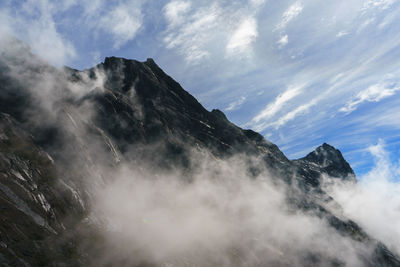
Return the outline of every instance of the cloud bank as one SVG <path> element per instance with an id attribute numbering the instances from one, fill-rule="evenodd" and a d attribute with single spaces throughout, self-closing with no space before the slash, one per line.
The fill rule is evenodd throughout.
<path id="1" fill-rule="evenodd" d="M 329 186 L 328 190 L 343 208 L 346 215 L 357 222 L 368 232 L 374 237 L 384 242 L 392 250 L 399 254 L 400 252 L 400 246 L 398 241 L 400 237 L 400 186 L 399 182 L 400 172 L 400 167 L 399 163 L 392 163 L 389 157 L 389 153 L 385 149 L 385 144 L 381 139 L 379 143 L 367 149 L 373 156 L 376 164 L 371 171 L 360 177 L 360 181 L 358 185 L 338 184 Z"/>

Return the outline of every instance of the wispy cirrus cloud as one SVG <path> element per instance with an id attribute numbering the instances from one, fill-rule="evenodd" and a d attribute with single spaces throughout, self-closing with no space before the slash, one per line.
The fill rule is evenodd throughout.
<path id="1" fill-rule="evenodd" d="M 211 56 L 218 57 L 224 54 L 227 58 L 239 56 L 249 56 L 251 53 L 252 46 L 258 37 L 258 30 L 257 13 L 266 1 L 259 0 L 250 0 L 250 6 L 247 2 L 232 4 L 228 4 L 221 1 L 205 4 L 203 2 L 199 4 L 188 1 L 176 1 L 174 0 L 166 4 L 163 9 L 164 17 L 167 23 L 167 28 L 164 34 L 163 41 L 167 49 L 172 49 L 176 51 L 185 58 L 186 63 L 195 64 Z"/>
<path id="2" fill-rule="evenodd" d="M 16 36 L 29 43 L 36 54 L 48 61 L 57 66 L 61 66 L 76 56 L 76 51 L 73 43 L 60 34 L 57 28 L 57 23 L 54 17 L 57 13 L 65 11 L 73 5 L 73 2 L 66 2 L 60 6 L 46 0 L 38 1 L 29 0 L 15 4 L 17 7 L 12 4 L 4 7 L 0 11 L 0 22 L 3 33 Z"/>
<path id="3" fill-rule="evenodd" d="M 359 106 L 365 102 L 378 102 L 388 97 L 393 96 L 396 92 L 400 90 L 400 86 L 397 84 L 389 84 L 380 83 L 372 85 L 363 91 L 361 91 L 343 107 L 338 110 L 347 114 L 348 114 L 354 111 Z"/>
<path id="4" fill-rule="evenodd" d="M 279 46 L 281 48 L 287 45 L 289 40 L 288 39 L 288 35 L 286 34 L 284 35 L 279 39 L 277 43 Z"/>
<path id="5" fill-rule="evenodd" d="M 362 8 L 364 12 L 365 11 L 371 9 L 376 9 L 383 10 L 387 9 L 399 0 L 368 0 L 366 1 L 365 1 Z"/>
<path id="6" fill-rule="evenodd" d="M 234 32 L 232 36 L 229 40 L 226 49 L 228 54 L 236 54 L 245 52 L 258 36 L 257 25 L 257 21 L 252 17 L 248 17 L 250 18 L 246 18 L 242 21 Z"/>
<path id="7" fill-rule="evenodd" d="M 125 44 L 129 41 L 133 40 L 135 36 L 140 29 L 142 24 L 141 3 L 138 1 L 130 1 L 125 3 L 120 3 L 109 11 L 104 14 L 100 19 L 99 17 L 99 23 L 96 23 L 96 27 L 106 32 L 111 35 L 114 39 L 114 48 L 119 48 L 120 46 Z"/>
<path id="8" fill-rule="evenodd" d="M 277 128 L 285 124 L 289 121 L 294 119 L 298 115 L 309 111 L 309 109 L 317 102 L 315 101 L 310 102 L 312 103 L 303 104 L 281 117 L 275 122 L 272 125 Z"/>
<path id="9" fill-rule="evenodd" d="M 119 1 L 116 5 L 109 6 L 105 0 L 96 0 L 88 2 L 81 2 L 73 0 L 63 1 L 57 3 L 47 0 L 24 0 L 26 1 L 4 3 L 0 4 L 0 16 L 3 33 L 7 28 L 7 33 L 21 39 L 30 44 L 34 52 L 44 59 L 57 66 L 61 66 L 73 61 L 77 55 L 76 48 L 73 41 L 78 36 L 70 36 L 70 31 L 76 34 L 84 32 L 83 38 L 87 38 L 92 41 L 98 39 L 98 36 L 106 34 L 108 38 L 103 38 L 113 42 L 114 49 L 119 49 L 121 46 L 134 39 L 136 35 L 141 28 L 143 16 L 141 12 L 142 0 L 131 0 Z M 66 17 L 65 14 L 71 14 L 71 17 Z"/>
<path id="10" fill-rule="evenodd" d="M 286 26 L 294 19 L 302 13 L 304 7 L 301 1 L 296 1 L 296 2 L 289 6 L 283 14 L 280 20 L 275 26 L 274 31 L 280 31 L 280 35 L 279 40 L 275 43 L 277 43 L 279 49 L 281 49 L 287 45 L 289 40 L 289 37 L 285 30 Z"/>
<path id="11" fill-rule="evenodd" d="M 276 114 L 283 106 L 285 104 L 292 99 L 301 93 L 304 86 L 300 85 L 301 86 L 293 86 L 289 87 L 286 91 L 281 94 L 279 94 L 271 104 L 267 105 L 265 109 L 261 111 L 258 115 L 254 117 L 253 122 L 258 122 L 263 119 L 267 119 Z"/>
<path id="12" fill-rule="evenodd" d="M 277 114 L 288 102 L 300 94 L 301 94 L 304 87 L 304 85 L 298 85 L 296 86 L 291 86 L 284 92 L 278 95 L 273 102 L 269 104 L 259 113 L 250 121 L 249 125 L 259 131 L 264 129 L 273 123 L 269 121 L 273 116 Z"/>
<path id="13" fill-rule="evenodd" d="M 173 27 L 175 26 L 183 23 L 185 18 L 185 14 L 190 10 L 191 6 L 191 2 L 185 1 L 170 1 L 164 8 L 164 14 L 166 18 L 169 23 L 169 27 Z"/>
<path id="14" fill-rule="evenodd" d="M 209 6 L 198 8 L 197 10 L 193 10 L 189 13 L 190 2 L 180 2 L 174 1 L 167 4 L 164 9 L 164 15 L 168 23 L 166 34 L 166 36 L 162 39 L 168 49 L 177 49 L 179 53 L 185 56 L 186 62 L 190 63 L 194 63 L 210 55 L 210 53 L 207 48 L 207 45 L 210 40 L 210 32 L 217 29 L 219 25 L 218 21 L 221 11 L 220 7 L 216 4 Z"/>
<path id="15" fill-rule="evenodd" d="M 341 31 L 337 33 L 336 37 L 340 38 L 341 37 L 349 34 L 349 33 L 345 31 Z"/>
<path id="16" fill-rule="evenodd" d="M 297 1 L 293 4 L 283 13 L 281 21 L 276 25 L 276 29 L 281 29 L 285 28 L 287 24 L 295 18 L 303 11 L 303 7 L 304 7 L 301 1 Z"/>
<path id="17" fill-rule="evenodd" d="M 237 109 L 245 102 L 246 98 L 245 96 L 241 96 L 239 99 L 234 101 L 229 104 L 227 108 L 223 109 L 226 111 L 231 111 Z"/>
<path id="18" fill-rule="evenodd" d="M 143 21 L 142 6 L 144 2 L 143 0 L 126 0 L 118 1 L 118 3 L 111 5 L 105 0 L 94 0 L 89 2 L 85 1 L 79 2 L 75 9 L 82 9 L 82 17 L 78 20 L 94 33 L 95 37 L 105 33 L 112 38 L 108 38 L 113 42 L 114 51 L 118 49 L 135 38 L 137 34 L 142 29 Z"/>

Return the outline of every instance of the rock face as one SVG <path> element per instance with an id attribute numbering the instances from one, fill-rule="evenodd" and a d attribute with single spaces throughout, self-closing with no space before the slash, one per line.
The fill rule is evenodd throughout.
<path id="1" fill-rule="evenodd" d="M 76 191 L 62 181 L 59 177 L 53 159 L 44 151 L 34 143 L 29 133 L 25 131 L 17 121 L 5 113 L 0 113 L 0 201 L 1 205 L 0 222 L 1 239 L 0 244 L 0 262 L 6 266 L 45 266 L 51 263 L 55 263 L 59 260 L 74 265 L 74 260 L 72 252 L 74 248 L 67 243 L 62 247 L 57 245 L 59 239 L 68 227 L 72 227 L 72 221 L 66 218 L 70 216 L 81 216 L 83 208 Z"/>
<path id="2" fill-rule="evenodd" d="M 350 166 L 343 157 L 340 151 L 329 145 L 325 143 L 318 147 L 312 152 L 303 158 L 293 161 L 299 167 L 298 174 L 302 176 L 305 182 L 313 186 L 319 186 L 321 181 L 321 173 L 329 176 L 332 178 L 337 178 L 345 181 L 349 181 L 356 182 L 355 174 Z"/>
<path id="3" fill-rule="evenodd" d="M 312 165 L 319 167 L 318 171 L 321 173 L 325 173 L 332 177 L 334 177 L 356 181 L 354 173 L 350 166 L 343 157 L 340 151 L 329 145 L 325 143 L 320 146 L 303 158 L 298 160 L 302 166 L 307 164 Z"/>
<path id="4" fill-rule="evenodd" d="M 97 176 L 99 185 L 104 183 L 104 173 L 100 172 L 98 166 L 107 166 L 111 171 L 123 162 L 141 165 L 149 162 L 158 168 L 166 170 L 180 169 L 187 173 L 188 181 L 197 163 L 191 157 L 191 151 L 197 148 L 208 151 L 218 160 L 240 155 L 244 158 L 259 158 L 258 163 L 248 162 L 249 175 L 255 179 L 265 169 L 289 187 L 302 192 L 294 197 L 288 194 L 287 201 L 294 210 L 311 211 L 326 219 L 331 227 L 347 238 L 374 248 L 371 256 L 363 259 L 365 266 L 400 266 L 400 260 L 382 244 L 372 238 L 354 222 L 331 213 L 324 205 L 333 201 L 321 188 L 321 179 L 326 176 L 356 183 L 354 172 L 338 150 L 327 144 L 322 145 L 302 159 L 290 160 L 273 144 L 252 130 L 245 130 L 231 123 L 220 110 L 207 111 L 200 103 L 169 76 L 151 58 L 144 62 L 113 57 L 106 58 L 104 62 L 91 69 L 80 71 L 68 68 L 57 70 L 36 59 L 27 61 L 23 58 L 32 55 L 22 46 L 19 53 L 12 53 L 3 49 L 0 60 L 0 191 L 0 263 L 5 266 L 83 266 L 92 264 L 95 252 L 85 249 L 101 242 L 94 223 L 89 220 L 91 197 L 85 188 L 86 176 Z M 311 255 L 300 264 L 306 266 L 321 264 L 324 255 Z M 50 78 L 51 97 L 39 90 Z M 330 259 L 331 265 L 341 266 L 340 254 L 337 259 Z M 125 262 L 114 266 L 128 266 Z M 78 88 L 80 93 L 73 93 Z"/>

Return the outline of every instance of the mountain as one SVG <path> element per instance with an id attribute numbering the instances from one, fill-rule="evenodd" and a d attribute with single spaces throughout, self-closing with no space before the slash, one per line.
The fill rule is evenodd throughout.
<path id="1" fill-rule="evenodd" d="M 325 181 L 357 182 L 353 171 L 339 150 L 325 143 L 303 158 L 290 161 L 277 146 L 250 129 L 242 129 L 230 122 L 221 110 L 208 111 L 150 58 L 143 62 L 108 56 L 103 62 L 90 69 L 80 71 L 66 67 L 62 70 L 56 69 L 32 55 L 29 49 L 17 40 L 9 40 L 1 45 L 0 69 L 0 263 L 5 266 L 160 266 L 210 265 L 210 266 L 400 266 L 400 258 L 367 233 L 355 222 L 347 218 L 323 186 Z M 244 188 L 267 178 L 268 188 L 281 188 L 285 200 L 277 206 L 277 213 L 267 209 L 252 216 L 250 206 L 240 204 L 237 211 L 235 201 L 269 194 L 257 188 L 245 197 L 239 195 L 242 189 L 224 199 L 219 194 L 217 203 L 208 198 L 206 214 L 228 201 L 223 210 L 240 221 L 229 222 L 229 226 L 238 224 L 243 236 L 237 240 L 237 232 L 229 245 L 220 245 L 218 239 L 204 246 L 204 237 L 165 239 L 173 243 L 175 239 L 183 240 L 171 251 L 149 242 L 157 239 L 157 234 L 141 243 L 141 234 L 145 236 L 150 234 L 142 227 L 152 227 L 146 217 L 140 225 L 133 222 L 129 230 L 134 238 L 130 238 L 128 232 L 112 230 L 127 219 L 106 224 L 122 214 L 126 216 L 126 212 L 119 213 L 128 203 L 120 201 L 111 206 L 112 216 L 107 217 L 108 209 L 97 212 L 99 202 L 108 207 L 111 192 L 116 200 L 130 185 L 126 183 L 120 191 L 106 191 L 114 186 L 122 170 L 134 169 L 129 176 L 153 177 L 134 181 L 128 195 L 143 196 L 136 188 L 148 188 L 141 185 L 150 181 L 161 197 L 164 192 L 158 188 L 158 177 L 166 177 L 165 192 L 171 189 L 168 184 L 174 184 L 171 177 L 179 176 L 177 190 L 167 196 L 184 195 L 187 188 L 179 183 L 196 184 L 199 179 L 211 181 L 220 179 L 222 188 L 230 188 L 230 177 L 243 170 L 246 181 L 238 183 Z M 288 222 L 279 220 L 274 229 L 260 226 L 254 220 L 261 214 L 277 215 L 283 218 L 300 218 L 316 229 L 304 228 L 303 232 L 313 232 L 309 237 L 324 236 L 333 247 L 322 249 L 294 238 L 292 244 L 290 234 L 298 234 L 292 227 L 280 229 L 279 224 L 286 225 Z M 213 219 L 198 218 L 205 221 L 194 229 L 200 232 L 205 228 L 214 229 L 206 222 Z M 190 235 L 193 222 L 177 227 Z M 261 239 L 265 232 L 282 231 L 274 242 L 275 234 L 268 233 L 266 239 Z M 150 196 L 128 198 L 129 201 L 139 202 Z M 169 218 L 160 233 L 168 232 Z M 342 250 L 342 243 L 352 247 L 351 251 Z M 247 222 L 241 214 L 247 214 L 252 219 Z M 178 211 L 183 201 L 174 204 Z M 199 251 L 183 248 L 199 247 Z M 266 184 L 261 183 L 255 187 L 262 188 Z M 197 195 L 198 190 L 188 191 Z"/>

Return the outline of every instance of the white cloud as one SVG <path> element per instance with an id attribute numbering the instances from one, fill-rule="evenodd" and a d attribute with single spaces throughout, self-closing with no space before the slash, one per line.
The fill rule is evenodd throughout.
<path id="1" fill-rule="evenodd" d="M 363 6 L 362 10 L 366 11 L 367 10 L 374 9 L 378 9 L 383 10 L 387 9 L 394 4 L 398 0 L 366 0 L 363 5 Z"/>
<path id="2" fill-rule="evenodd" d="M 39 1 L 41 2 L 30 1 L 24 2 L 19 12 L 12 12 L 6 8 L 2 9 L 0 12 L 1 32 L 13 35 L 29 43 L 33 51 L 42 58 L 57 66 L 61 66 L 65 64 L 77 55 L 73 44 L 62 36 L 57 29 L 57 25 L 54 19 L 54 15 L 58 12 L 63 11 L 71 6 L 74 2 L 69 2 L 62 6 L 56 6 L 46 0 Z"/>
<path id="3" fill-rule="evenodd" d="M 392 24 L 394 21 L 395 23 L 396 17 L 397 19 L 398 14 L 397 12 L 392 12 L 385 16 L 378 26 L 381 30 Z"/>
<path id="4" fill-rule="evenodd" d="M 238 108 L 245 102 L 246 98 L 247 97 L 243 96 L 241 97 L 237 100 L 230 103 L 229 105 L 225 110 L 225 111 L 229 111 L 234 110 Z"/>
<path id="5" fill-rule="evenodd" d="M 351 100 L 343 107 L 338 110 L 341 112 L 343 112 L 348 114 L 357 109 L 358 106 L 365 102 L 378 102 L 385 98 L 389 97 L 393 95 L 398 91 L 400 90 L 400 86 L 396 85 L 391 85 L 389 88 L 387 84 L 378 83 L 373 85 L 362 91 L 357 94 L 356 97 Z"/>
<path id="6" fill-rule="evenodd" d="M 218 20 L 221 11 L 218 5 L 215 4 L 208 7 L 199 8 L 198 10 L 186 15 L 184 19 L 181 19 L 178 25 L 174 19 L 171 20 L 171 6 L 167 7 L 170 3 L 164 8 L 164 15 L 169 24 L 168 25 L 167 33 L 163 40 L 168 49 L 176 48 L 185 58 L 186 62 L 191 63 L 196 63 L 200 60 L 209 56 L 207 45 L 210 39 L 210 34 L 212 34 L 212 30 L 216 30 L 218 26 Z M 182 10 L 182 4 L 180 9 Z"/>
<path id="7" fill-rule="evenodd" d="M 253 49 L 253 44 L 256 40 L 258 36 L 257 14 L 262 6 L 266 2 L 263 0 L 248 0 L 250 2 L 230 4 L 218 1 L 210 3 L 204 2 L 194 2 L 177 0 L 173 0 L 166 4 L 163 9 L 163 14 L 167 24 L 167 28 L 163 33 L 163 41 L 167 49 L 173 49 L 179 54 L 183 56 L 186 62 L 192 64 L 197 64 L 213 55 L 213 59 L 223 56 L 227 59 L 237 58 L 231 56 L 241 55 L 248 56 L 252 55 Z"/>
<path id="8" fill-rule="evenodd" d="M 255 6 L 261 6 L 267 1 L 265 0 L 249 0 L 250 3 Z"/>
<path id="9" fill-rule="evenodd" d="M 349 34 L 349 33 L 345 31 L 341 31 L 337 33 L 336 37 L 340 38 L 341 37 Z"/>
<path id="10" fill-rule="evenodd" d="M 400 245 L 398 241 L 400 238 L 400 186 L 399 182 L 400 168 L 399 163 L 392 163 L 390 159 L 389 154 L 385 149 L 385 144 L 381 139 L 377 145 L 371 146 L 368 150 L 375 159 L 375 165 L 371 171 L 360 177 L 360 181 L 357 185 L 337 184 L 328 189 L 334 198 L 344 209 L 345 215 L 351 218 L 361 225 L 364 229 L 374 237 L 384 242 L 393 252 L 400 253 Z"/>
<path id="11" fill-rule="evenodd" d="M 258 37 L 257 24 L 256 20 L 252 17 L 248 17 L 242 21 L 234 32 L 228 43 L 226 47 L 227 53 L 231 55 L 239 53 L 247 52 L 251 45 L 256 39 Z"/>
<path id="12" fill-rule="evenodd" d="M 367 18 L 364 22 L 360 23 L 360 24 L 357 30 L 357 33 L 359 33 L 365 29 L 368 29 L 369 26 L 370 28 L 372 24 L 376 22 L 376 18 L 374 17 L 370 18 Z"/>
<path id="13" fill-rule="evenodd" d="M 262 120 L 268 119 L 272 117 L 274 115 L 289 101 L 301 93 L 304 86 L 305 85 L 302 85 L 298 86 L 292 86 L 288 88 L 288 90 L 281 94 L 277 96 L 274 102 L 268 105 L 257 115 L 251 120 L 256 123 Z"/>
<path id="14" fill-rule="evenodd" d="M 52 22 L 48 21 L 47 27 L 43 27 L 36 24 L 34 28 L 31 28 L 28 34 L 30 40 L 36 40 L 30 43 L 33 51 L 43 58 L 58 66 L 60 66 L 67 62 L 71 58 L 76 57 L 76 52 L 74 47 L 72 43 L 63 38 L 57 31 L 54 24 Z"/>
<path id="15" fill-rule="evenodd" d="M 203 152 L 189 156 L 199 164 L 189 183 L 185 183 L 187 176 L 177 172 L 169 174 L 153 169 L 139 168 L 127 164 L 103 173 L 112 175 L 112 181 L 106 186 L 94 190 L 94 207 L 90 213 L 107 225 L 107 231 L 102 232 L 104 237 L 104 247 L 113 249 L 105 249 L 108 262 L 128 258 L 124 261 L 133 265 L 138 262 L 167 263 L 173 265 L 183 265 L 232 266 L 240 264 L 248 266 L 279 266 L 306 265 L 304 254 L 322 255 L 328 259 L 339 258 L 347 266 L 362 266 L 357 255 L 368 255 L 363 244 L 342 236 L 323 218 L 316 216 L 311 212 L 288 212 L 285 187 L 264 171 L 255 179 L 249 179 L 246 162 L 250 159 L 233 158 L 216 161 L 214 157 Z M 320 260 L 321 266 L 329 265 L 327 261 Z M 291 190 L 296 200 L 296 190 Z"/>
<path id="16" fill-rule="evenodd" d="M 279 39 L 277 43 L 279 46 L 281 48 L 287 45 L 288 43 L 288 35 L 286 34 L 284 35 Z"/>
<path id="17" fill-rule="evenodd" d="M 282 110 L 284 106 L 288 104 L 288 102 L 303 92 L 303 88 L 305 87 L 305 83 L 301 85 L 293 86 L 289 87 L 286 91 L 276 97 L 274 101 L 266 106 L 264 109 L 253 118 L 248 125 L 255 129 L 257 131 L 262 131 L 269 127 L 273 126 L 277 128 L 281 126 L 301 113 L 309 109 L 313 104 L 317 100 L 314 100 L 307 104 L 301 106 L 290 112 L 286 114 L 282 117 L 277 120 L 271 121 L 271 120 L 278 112 Z"/>
<path id="18" fill-rule="evenodd" d="M 142 23 L 142 16 L 140 8 L 140 3 L 135 2 L 131 2 L 126 4 L 120 4 L 111 10 L 102 17 L 99 22 L 98 27 L 103 30 L 110 34 L 114 37 L 114 48 L 118 48 L 134 38 L 137 33 L 141 27 Z"/>
<path id="19" fill-rule="evenodd" d="M 183 16 L 187 13 L 190 8 L 191 4 L 190 2 L 182 1 L 173 1 L 169 3 L 164 7 L 165 11 L 165 16 L 169 23 L 170 23 L 170 27 L 173 26 L 180 24 L 184 21 L 184 17 Z"/>
<path id="20" fill-rule="evenodd" d="M 301 3 L 303 2 L 297 1 L 292 5 L 284 12 L 282 16 L 282 20 L 277 24 L 276 28 L 279 29 L 285 28 L 288 23 L 295 18 L 301 13 L 303 9 L 303 4 Z"/>
<path id="21" fill-rule="evenodd" d="M 276 122 L 272 123 L 273 126 L 277 128 L 285 124 L 289 121 L 300 115 L 308 112 L 310 108 L 316 104 L 317 102 L 315 99 L 310 102 L 306 104 L 301 105 L 293 110 L 289 112 L 285 115 L 277 120 Z"/>

